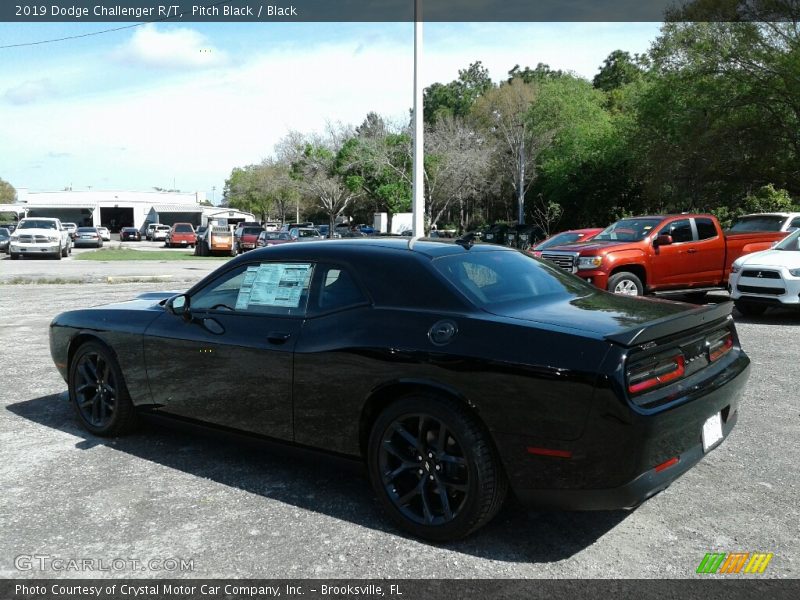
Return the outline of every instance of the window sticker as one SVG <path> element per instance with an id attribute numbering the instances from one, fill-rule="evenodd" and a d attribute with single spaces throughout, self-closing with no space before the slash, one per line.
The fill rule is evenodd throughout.
<path id="1" fill-rule="evenodd" d="M 301 297 L 311 273 L 311 264 L 263 264 L 250 266 L 246 270 L 238 296 L 235 309 L 240 310 L 245 310 L 250 306 L 268 306 L 286 308 L 299 308 Z"/>

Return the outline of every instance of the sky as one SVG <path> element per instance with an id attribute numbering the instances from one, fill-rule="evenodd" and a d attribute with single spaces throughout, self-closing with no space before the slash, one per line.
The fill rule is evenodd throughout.
<path id="1" fill-rule="evenodd" d="M 50 23 L 18 24 L 0 23 L 0 177 L 17 187 L 33 190 L 149 190 L 156 187 L 205 192 L 208 199 L 220 203 L 225 180 L 234 167 L 257 163 L 272 154 L 275 145 L 288 131 L 321 132 L 329 122 L 359 125 L 370 110 L 397 122 L 406 118 L 413 101 L 413 23 L 206 23 L 176 24 Z M 467 65 L 480 59 L 497 82 L 515 65 L 535 67 L 539 62 L 592 79 L 605 58 L 616 48 L 637 54 L 646 51 L 659 33 L 660 23 L 425 23 L 420 79 L 425 84 L 453 81 Z M 114 27 L 126 27 L 117 31 L 51 43 L 9 48 L 5 46 L 92 33 Z"/>

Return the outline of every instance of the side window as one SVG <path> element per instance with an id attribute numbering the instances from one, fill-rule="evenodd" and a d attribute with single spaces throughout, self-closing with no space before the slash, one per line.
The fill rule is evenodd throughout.
<path id="1" fill-rule="evenodd" d="M 317 294 L 316 308 L 322 311 L 334 310 L 365 303 L 367 299 L 351 276 L 347 271 L 335 266 L 320 266 L 320 282 Z"/>
<path id="2" fill-rule="evenodd" d="M 793 219 L 789 225 L 789 227 L 800 228 L 800 217 L 797 217 Z"/>
<path id="3" fill-rule="evenodd" d="M 313 269 L 311 263 L 258 263 L 243 266 L 225 275 L 193 295 L 190 306 L 194 310 L 218 310 L 249 314 L 263 314 L 293 316 L 305 314 L 311 277 Z"/>
<path id="4" fill-rule="evenodd" d="M 665 235 L 670 235 L 673 239 L 673 243 L 689 242 L 693 240 L 691 225 L 688 219 L 675 221 L 667 225 L 661 230 L 660 234 Z"/>
<path id="5" fill-rule="evenodd" d="M 711 239 L 718 236 L 717 231 L 712 220 L 705 218 L 697 218 L 695 221 L 699 240 Z"/>

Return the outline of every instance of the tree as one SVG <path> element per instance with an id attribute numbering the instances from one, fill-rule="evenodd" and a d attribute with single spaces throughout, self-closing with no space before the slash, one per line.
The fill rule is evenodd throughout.
<path id="1" fill-rule="evenodd" d="M 11 184 L 1 178 L 0 179 L 0 204 L 6 204 L 15 202 L 17 198 L 16 190 Z"/>
<path id="2" fill-rule="evenodd" d="M 434 124 L 438 118 L 445 116 L 466 117 L 469 113 L 477 99 L 494 87 L 487 69 L 482 65 L 481 60 L 473 63 L 466 69 L 459 70 L 459 78 L 447 84 L 435 83 L 424 90 L 423 109 L 423 117 L 426 124 Z"/>
<path id="3" fill-rule="evenodd" d="M 610 92 L 635 81 L 642 77 L 643 71 L 642 64 L 645 60 L 637 54 L 633 59 L 629 53 L 621 50 L 614 50 L 604 61 L 604 63 L 600 70 L 593 80 L 593 84 L 595 88 L 600 89 L 606 92 Z"/>
<path id="4" fill-rule="evenodd" d="M 359 191 L 361 202 L 368 203 L 372 212 L 385 211 L 388 215 L 390 222 L 394 213 L 410 211 L 411 203 L 412 175 L 411 138 L 408 126 L 400 127 L 391 126 L 376 114 L 370 113 L 364 123 L 356 129 L 355 135 L 345 140 L 337 156 L 337 170 L 343 178 L 348 188 Z"/>
<path id="5" fill-rule="evenodd" d="M 304 140 L 296 137 L 290 144 L 284 144 L 283 149 L 286 154 L 291 156 L 291 175 L 314 200 L 329 218 L 330 231 L 334 230 L 336 220 L 350 205 L 360 192 L 357 186 L 343 177 L 340 153 L 343 141 L 348 136 L 348 132 L 341 128 L 337 130 L 329 126 L 326 137 L 314 136 Z"/>
<path id="6" fill-rule="evenodd" d="M 501 161 L 505 166 L 518 202 L 518 220 L 520 224 L 524 223 L 525 214 L 524 209 L 525 196 L 536 175 L 536 160 L 542 150 L 553 137 L 553 132 L 547 123 L 535 120 L 531 117 L 530 110 L 539 95 L 540 83 L 525 83 L 521 77 L 513 77 L 510 82 L 489 91 L 478 100 L 473 111 L 476 119 L 497 141 L 504 155 Z"/>
<path id="7" fill-rule="evenodd" d="M 508 73 L 509 76 L 507 81 L 510 82 L 516 78 L 520 79 L 525 83 L 539 82 L 550 79 L 555 79 L 566 75 L 562 70 L 552 70 L 549 65 L 540 62 L 533 70 L 527 66 L 522 70 L 517 63 Z"/>
<path id="8" fill-rule="evenodd" d="M 450 210 L 453 204 L 458 205 L 460 226 L 462 230 L 467 228 L 469 217 L 467 206 L 469 200 L 476 197 L 485 189 L 490 170 L 493 151 L 490 140 L 468 124 L 463 118 L 446 116 L 439 119 L 435 125 L 427 128 L 425 139 L 425 204 L 427 220 L 431 227 L 437 225 L 445 213 Z"/>

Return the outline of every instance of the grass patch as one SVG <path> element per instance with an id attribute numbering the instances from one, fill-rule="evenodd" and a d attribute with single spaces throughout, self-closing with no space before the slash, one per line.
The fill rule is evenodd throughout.
<path id="1" fill-rule="evenodd" d="M 201 260 L 206 258 L 210 258 L 220 260 L 227 260 L 233 257 L 227 256 L 199 257 L 194 256 L 193 253 L 172 250 L 154 251 L 144 251 L 127 248 L 109 248 L 80 254 L 73 257 L 74 260 L 109 261 L 168 261 Z"/>

